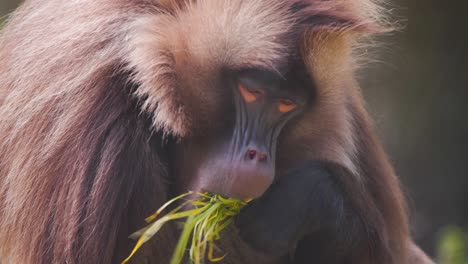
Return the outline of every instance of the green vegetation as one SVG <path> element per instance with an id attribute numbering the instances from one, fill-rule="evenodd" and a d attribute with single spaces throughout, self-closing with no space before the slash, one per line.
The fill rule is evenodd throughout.
<path id="1" fill-rule="evenodd" d="M 130 237 L 138 240 L 130 256 L 121 263 L 123 264 L 127 263 L 140 247 L 151 238 L 167 223 L 174 220 L 186 219 L 183 228 L 181 235 L 170 263 L 173 264 L 178 264 L 182 262 L 186 248 L 190 239 L 190 258 L 194 264 L 204 263 L 206 255 L 211 262 L 216 262 L 222 260 L 224 256 L 218 257 L 214 257 L 214 242 L 220 238 L 220 233 L 233 221 L 233 217 L 238 214 L 247 202 L 235 199 L 225 198 L 219 195 L 211 195 L 204 193 L 196 193 L 190 192 L 181 195 L 171 200 L 162 206 L 157 212 L 146 219 L 147 223 L 154 222 L 141 230 L 131 235 Z M 181 204 L 167 214 L 155 221 L 162 211 L 174 203 L 181 200 L 186 200 Z M 196 195 L 199 197 L 192 199 L 184 199 L 190 195 Z"/>
<path id="2" fill-rule="evenodd" d="M 438 263 L 443 264 L 468 264 L 468 233 L 462 229 L 454 226 L 446 227 L 442 233 L 438 248 L 438 256 L 439 260 Z"/>

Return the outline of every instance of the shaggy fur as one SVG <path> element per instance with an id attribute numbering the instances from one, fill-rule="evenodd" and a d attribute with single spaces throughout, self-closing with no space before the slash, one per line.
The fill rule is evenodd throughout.
<path id="1" fill-rule="evenodd" d="M 386 258 L 382 263 L 404 264 L 409 241 L 404 201 L 396 178 L 380 146 L 374 137 L 354 79 L 352 50 L 361 36 L 386 29 L 378 6 L 369 0 L 199 0 L 195 1 L 117 0 L 28 0 L 10 18 L 0 37 L 0 258 L 4 264 L 79 263 L 119 263 L 133 246 L 126 236 L 144 224 L 143 219 L 171 196 L 167 149 L 172 139 L 201 135 L 223 121 L 222 107 L 226 100 L 218 86 L 224 68 L 259 67 L 281 72 L 287 62 L 286 54 L 298 50 L 316 84 L 318 103 L 284 129 L 278 154 L 278 170 L 285 169 L 304 159 L 331 160 L 348 168 L 356 176 L 344 179 L 357 207 L 373 226 L 379 227 L 378 234 L 369 234 L 375 253 Z M 171 255 L 177 230 L 168 226 L 153 244 L 148 245 L 135 259 L 135 263 L 166 263 Z M 232 233 L 225 242 L 232 250 L 224 263 L 288 263 L 281 259 L 269 259 L 252 251 Z M 362 263 L 372 263 L 370 256 L 362 256 Z"/>

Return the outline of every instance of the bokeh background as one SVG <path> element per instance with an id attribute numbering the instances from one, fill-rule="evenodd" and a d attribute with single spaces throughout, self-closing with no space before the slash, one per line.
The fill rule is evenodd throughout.
<path id="1" fill-rule="evenodd" d="M 393 0 L 391 4 L 393 15 L 405 25 L 400 31 L 379 39 L 385 44 L 376 50 L 377 60 L 362 70 L 359 75 L 370 112 L 374 119 L 377 130 L 401 179 L 410 202 L 412 230 L 416 240 L 432 257 L 438 256 L 440 264 L 466 264 L 467 247 L 463 248 L 468 239 L 468 234 L 463 232 L 468 226 L 468 121 L 468 0 Z M 22 1 L 14 0 L 0 0 L 0 17 L 12 11 Z M 440 247 L 444 252 L 445 256 L 441 256 Z"/>

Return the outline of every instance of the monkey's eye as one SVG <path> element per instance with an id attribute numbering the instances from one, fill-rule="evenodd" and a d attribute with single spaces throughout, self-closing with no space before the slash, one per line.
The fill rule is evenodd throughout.
<path id="1" fill-rule="evenodd" d="M 263 91 L 259 90 L 255 90 L 247 88 L 244 85 L 240 84 L 239 85 L 239 89 L 242 96 L 244 100 L 248 103 L 249 103 L 256 101 L 262 94 L 263 96 Z"/>
<path id="2" fill-rule="evenodd" d="M 289 99 L 282 98 L 278 100 L 278 110 L 282 113 L 286 113 L 291 111 L 295 109 L 297 106 L 295 102 Z"/>

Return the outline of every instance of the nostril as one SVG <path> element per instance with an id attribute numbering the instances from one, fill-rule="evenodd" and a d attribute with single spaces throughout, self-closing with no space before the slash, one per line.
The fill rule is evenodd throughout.
<path id="1" fill-rule="evenodd" d="M 248 155 L 250 159 L 254 159 L 257 153 L 257 151 L 255 150 L 248 150 Z"/>
<path id="2" fill-rule="evenodd" d="M 264 153 L 259 155 L 259 160 L 261 161 L 265 161 L 267 158 L 267 154 Z"/>

